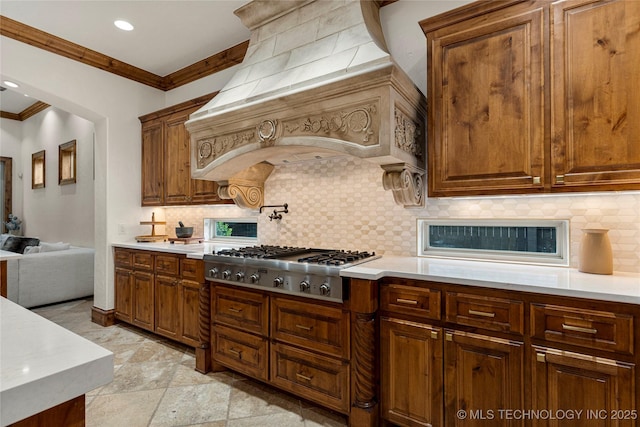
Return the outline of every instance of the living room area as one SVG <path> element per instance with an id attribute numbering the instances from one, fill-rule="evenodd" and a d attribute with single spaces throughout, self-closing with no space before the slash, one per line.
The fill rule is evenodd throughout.
<path id="1" fill-rule="evenodd" d="M 47 107 L 24 120 L 1 119 L 1 138 L 0 153 L 2 168 L 2 235 L 0 239 L 0 249 L 22 255 L 6 261 L 7 298 L 27 308 L 93 295 L 94 279 L 94 181 L 94 152 L 95 128 L 92 122 L 53 106 Z"/>

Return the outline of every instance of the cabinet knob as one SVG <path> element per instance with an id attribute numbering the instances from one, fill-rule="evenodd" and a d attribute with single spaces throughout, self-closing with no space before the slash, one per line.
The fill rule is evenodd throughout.
<path id="1" fill-rule="evenodd" d="M 533 177 L 533 184 L 541 184 L 541 177 L 537 176 L 535 177 Z"/>
<path id="2" fill-rule="evenodd" d="M 565 180 L 565 176 L 563 175 L 556 175 L 556 183 L 559 184 L 564 184 Z"/>
<path id="3" fill-rule="evenodd" d="M 439 335 L 437 331 L 431 331 L 430 333 L 430 337 L 437 340 L 438 339 L 438 335 Z"/>
<path id="4" fill-rule="evenodd" d="M 453 341 L 453 334 L 451 333 L 445 333 L 445 337 L 446 341 Z"/>
<path id="5" fill-rule="evenodd" d="M 539 362 L 546 363 L 546 357 L 545 353 L 537 353 L 536 356 L 536 360 Z"/>

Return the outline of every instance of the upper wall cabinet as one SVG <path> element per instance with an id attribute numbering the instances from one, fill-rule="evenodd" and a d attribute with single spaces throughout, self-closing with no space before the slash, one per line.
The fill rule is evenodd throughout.
<path id="1" fill-rule="evenodd" d="M 142 124 L 142 177 L 141 200 L 142 206 L 160 206 L 202 204 L 228 203 L 233 201 L 222 200 L 217 194 L 217 186 L 216 182 L 191 179 L 190 160 L 190 142 L 189 135 L 184 125 L 191 114 L 211 99 L 213 95 L 208 95 L 143 116 L 139 118 Z"/>
<path id="2" fill-rule="evenodd" d="M 635 96 L 640 88 L 640 57 L 632 53 L 640 51 L 640 2 L 584 0 L 550 2 L 513 0 L 477 2 L 420 22 L 427 37 L 428 95 L 429 104 L 428 128 L 429 196 L 436 196 L 640 189 L 640 122 L 626 117 L 640 117 L 640 97 Z"/>

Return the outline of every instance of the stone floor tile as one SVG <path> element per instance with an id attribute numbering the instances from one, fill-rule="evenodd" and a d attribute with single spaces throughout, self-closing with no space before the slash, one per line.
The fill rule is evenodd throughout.
<path id="1" fill-rule="evenodd" d="M 112 382 L 104 387 L 101 394 L 109 394 L 145 390 L 152 390 L 162 388 L 166 388 L 169 384 L 177 367 L 173 364 L 160 361 L 161 362 L 126 363 L 119 368 L 114 374 L 114 378 Z"/>
<path id="2" fill-rule="evenodd" d="M 317 407 L 310 408 L 302 408 L 302 415 L 305 421 L 305 427 L 342 427 L 347 426 L 347 417 L 343 415 Z"/>
<path id="3" fill-rule="evenodd" d="M 189 425 L 207 422 L 226 420 L 228 409 L 230 392 L 231 388 L 226 384 L 218 382 L 213 383 L 179 387 L 171 387 L 167 389 L 151 421 L 150 426 L 157 427 L 167 427 L 183 425 Z"/>
<path id="4" fill-rule="evenodd" d="M 278 413 L 252 417 L 237 419 L 230 419 L 227 423 L 227 427 L 305 427 L 304 419 L 301 416 L 291 412 L 281 412 L 283 413 Z"/>
<path id="5" fill-rule="evenodd" d="M 148 425 L 161 399 L 165 392 L 165 389 L 157 389 L 126 393 L 103 395 L 96 396 L 88 406 L 86 412 L 86 427 L 142 427 Z"/>
<path id="6" fill-rule="evenodd" d="M 288 412 L 300 415 L 301 408 L 299 400 L 279 392 L 272 388 L 251 381 L 239 381 L 233 384 L 234 386 L 231 392 L 229 412 L 229 419 L 234 419 Z"/>

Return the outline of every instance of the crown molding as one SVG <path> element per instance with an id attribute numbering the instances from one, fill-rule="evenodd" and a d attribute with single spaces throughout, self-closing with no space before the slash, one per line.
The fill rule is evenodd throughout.
<path id="1" fill-rule="evenodd" d="M 0 35 L 19 41 L 50 52 L 149 86 L 164 91 L 168 91 L 201 78 L 218 72 L 242 62 L 248 46 L 248 41 L 243 42 L 166 76 L 160 76 L 126 63 L 22 23 L 0 15 Z"/>
<path id="2" fill-rule="evenodd" d="M 50 105 L 40 101 L 36 102 L 19 113 L 13 113 L 2 111 L 0 111 L 0 117 L 13 120 L 23 121 L 49 107 Z"/>

